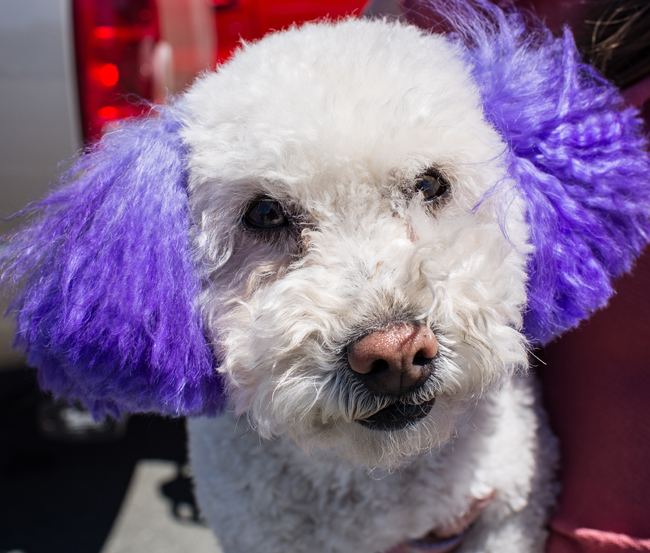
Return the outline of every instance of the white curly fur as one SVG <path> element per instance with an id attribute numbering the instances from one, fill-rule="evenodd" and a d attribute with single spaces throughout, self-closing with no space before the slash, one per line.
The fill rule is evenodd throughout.
<path id="1" fill-rule="evenodd" d="M 197 251 L 210 283 L 201 296 L 204 315 L 237 416 L 190 422 L 191 452 L 200 504 L 228 552 L 380 552 L 436 529 L 452 528 L 475 500 L 495 492 L 495 498 L 469 533 L 461 551 L 525 552 L 542 550 L 544 513 L 553 499 L 547 482 L 554 451 L 535 415 L 530 383 L 520 380 L 508 385 L 514 374 L 527 368 L 526 340 L 520 331 L 526 296 L 526 259 L 530 251 L 522 203 L 504 168 L 502 139 L 483 117 L 480 97 L 458 50 L 445 39 L 399 23 L 348 19 L 342 22 L 305 25 L 244 46 L 226 66 L 201 78 L 181 100 L 186 119 L 183 137 L 189 149 L 189 198 L 198 224 Z M 436 398 L 428 417 L 400 431 L 376 431 L 357 423 L 391 402 L 359 385 L 343 362 L 347 345 L 368 332 L 402 322 L 429 326 L 440 344 L 434 377 L 409 397 L 414 404 Z M 273 232 L 247 229 L 242 217 L 255 198 L 277 199 L 292 223 Z M 451 184 L 449 199 L 428 206 L 415 188 L 415 178 L 432 166 L 444 174 Z M 253 437 L 251 427 L 266 440 Z"/>

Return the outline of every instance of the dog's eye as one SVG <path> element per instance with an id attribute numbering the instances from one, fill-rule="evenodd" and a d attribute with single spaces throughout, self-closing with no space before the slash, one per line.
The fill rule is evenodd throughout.
<path id="1" fill-rule="evenodd" d="M 421 192 L 425 202 L 427 203 L 431 203 L 440 199 L 448 194 L 450 187 L 449 181 L 436 169 L 431 168 L 416 178 L 416 189 Z"/>
<path id="2" fill-rule="evenodd" d="M 259 229 L 270 229 L 280 227 L 287 224 L 287 219 L 279 203 L 272 199 L 259 199 L 250 204 L 244 216 L 244 221 L 248 226 Z"/>

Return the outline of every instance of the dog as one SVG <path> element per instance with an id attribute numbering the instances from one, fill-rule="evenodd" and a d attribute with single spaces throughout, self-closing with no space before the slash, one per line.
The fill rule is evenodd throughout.
<path id="1" fill-rule="evenodd" d="M 530 17 L 482 2 L 432 3 L 451 29 L 443 35 L 398 22 L 353 19 L 306 24 L 243 46 L 227 64 L 203 76 L 178 99 L 112 131 L 75 161 L 49 196 L 25 211 L 30 221 L 4 243 L 2 283 L 15 296 L 10 308 L 17 325 L 16 340 L 38 371 L 41 387 L 84 403 L 97 417 L 126 411 L 189 415 L 190 455 L 199 505 L 227 553 L 444 551 L 517 553 L 543 551 L 546 519 L 555 502 L 557 449 L 541 409 L 534 379 L 527 377 L 530 348 L 561 334 L 607 302 L 616 276 L 628 270 L 650 237 L 650 165 L 638 113 L 624 106 L 616 89 L 580 62 L 569 31 L 557 39 Z"/>

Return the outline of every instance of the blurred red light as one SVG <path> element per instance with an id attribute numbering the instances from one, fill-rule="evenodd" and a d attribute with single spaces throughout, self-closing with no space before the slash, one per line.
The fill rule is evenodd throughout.
<path id="1" fill-rule="evenodd" d="M 98 74 L 99 79 L 102 84 L 107 87 L 112 87 L 116 85 L 119 80 L 119 70 L 115 64 L 109 63 L 110 64 L 105 64 L 99 69 Z"/>
<path id="2" fill-rule="evenodd" d="M 160 36 L 157 0 L 71 0 L 73 6 L 76 62 L 82 122 L 86 141 L 99 138 L 102 133 L 113 128 L 121 119 L 135 117 L 146 111 L 150 102 L 154 100 L 153 83 L 153 53 Z"/>
<path id="3" fill-rule="evenodd" d="M 101 40 L 114 39 L 117 35 L 117 29 L 113 26 L 101 26 L 99 27 L 95 27 L 92 32 L 93 37 Z"/>
<path id="4" fill-rule="evenodd" d="M 120 111 L 116 107 L 112 106 L 105 106 L 98 109 L 97 114 L 101 119 L 109 120 L 111 121 L 117 119 L 120 115 Z"/>

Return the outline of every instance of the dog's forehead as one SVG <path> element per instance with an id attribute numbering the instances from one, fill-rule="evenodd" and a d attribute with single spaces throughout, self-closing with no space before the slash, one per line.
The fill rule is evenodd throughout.
<path id="1" fill-rule="evenodd" d="M 290 183 L 291 188 L 315 193 L 325 179 L 335 178 L 348 182 L 379 182 L 397 173 L 413 175 L 429 166 L 473 166 L 494 156 L 495 133 L 484 120 L 479 95 L 461 51 L 442 36 L 425 34 L 414 27 L 382 21 L 350 20 L 334 24 L 308 25 L 270 36 L 241 50 L 230 63 L 199 81 L 185 96 L 188 118 L 184 136 L 190 150 L 190 183 L 215 182 L 260 182 Z"/>

